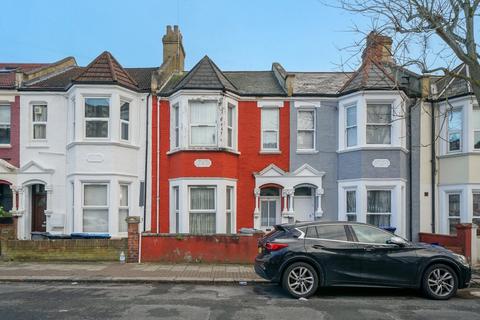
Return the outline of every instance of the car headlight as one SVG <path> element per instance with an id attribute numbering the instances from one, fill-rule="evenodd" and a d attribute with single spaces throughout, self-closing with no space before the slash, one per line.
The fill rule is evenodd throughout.
<path id="1" fill-rule="evenodd" d="M 454 254 L 455 258 L 460 262 L 465 265 L 468 265 L 468 262 L 465 256 L 458 254 Z"/>

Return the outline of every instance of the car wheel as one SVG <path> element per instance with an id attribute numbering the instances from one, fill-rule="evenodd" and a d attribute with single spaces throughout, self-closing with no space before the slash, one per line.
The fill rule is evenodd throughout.
<path id="1" fill-rule="evenodd" d="M 456 274 L 453 269 L 446 265 L 442 264 L 436 264 L 431 266 L 424 272 L 422 284 L 423 288 L 423 291 L 427 297 L 437 300 L 446 300 L 450 298 L 457 293 L 458 285 L 458 278 Z"/>
<path id="2" fill-rule="evenodd" d="M 283 275 L 282 284 L 283 288 L 287 290 L 293 297 L 298 298 L 307 298 L 314 294 L 317 290 L 319 283 L 319 279 L 316 271 L 310 264 L 302 262 L 298 262 L 288 266 Z"/>

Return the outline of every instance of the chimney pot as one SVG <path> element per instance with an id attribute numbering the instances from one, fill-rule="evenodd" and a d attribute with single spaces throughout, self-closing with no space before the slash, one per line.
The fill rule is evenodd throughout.
<path id="1" fill-rule="evenodd" d="M 174 24 L 172 32 L 172 26 L 168 25 L 166 29 L 166 34 L 162 37 L 163 49 L 163 65 L 169 60 L 171 60 L 169 67 L 174 72 L 183 72 L 184 68 L 185 53 L 182 41 L 182 35 L 178 26 Z"/>

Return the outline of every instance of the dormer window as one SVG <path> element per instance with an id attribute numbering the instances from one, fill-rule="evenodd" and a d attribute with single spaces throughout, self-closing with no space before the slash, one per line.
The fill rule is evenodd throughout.
<path id="1" fill-rule="evenodd" d="M 215 101 L 189 101 L 190 117 L 190 146 L 217 146 L 217 106 Z"/>
<path id="2" fill-rule="evenodd" d="M 33 137 L 32 135 L 33 140 L 42 140 L 46 139 L 47 119 L 47 105 L 33 105 L 32 108 L 32 129 Z"/>
<path id="3" fill-rule="evenodd" d="M 109 138 L 109 115 L 110 103 L 108 98 L 85 98 L 85 138 Z"/>
<path id="4" fill-rule="evenodd" d="M 391 124 L 392 118 L 391 113 L 392 109 L 391 104 L 367 104 L 367 123 L 366 134 L 367 144 L 391 144 Z"/>

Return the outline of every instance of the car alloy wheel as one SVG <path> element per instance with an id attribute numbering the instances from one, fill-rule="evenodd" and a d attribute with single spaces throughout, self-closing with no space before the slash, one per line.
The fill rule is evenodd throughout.
<path id="1" fill-rule="evenodd" d="M 318 277 L 315 269 L 306 263 L 300 262 L 299 263 L 295 263 L 288 267 L 284 275 L 283 284 L 284 288 L 288 290 L 293 296 L 297 298 L 304 297 L 308 297 L 315 293 L 318 286 Z"/>
<path id="2" fill-rule="evenodd" d="M 424 278 L 424 291 L 430 298 L 444 300 L 448 299 L 456 293 L 458 286 L 458 282 L 457 277 L 453 270 L 449 267 L 445 265 L 432 265 L 426 272 Z"/>

